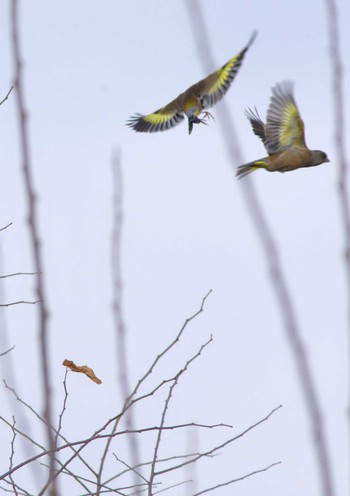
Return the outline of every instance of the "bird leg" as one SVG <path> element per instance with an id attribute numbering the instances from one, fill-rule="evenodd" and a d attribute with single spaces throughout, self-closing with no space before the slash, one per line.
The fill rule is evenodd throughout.
<path id="1" fill-rule="evenodd" d="M 215 120 L 214 116 L 209 112 L 207 111 L 202 111 L 200 115 L 203 115 L 204 113 L 204 117 L 200 119 L 198 119 L 200 123 L 202 123 L 206 125 L 209 123 L 205 121 L 206 118 L 208 122 L 211 119 Z"/>
<path id="2" fill-rule="evenodd" d="M 207 125 L 208 123 L 205 119 L 209 120 L 211 117 L 214 121 L 215 120 L 213 116 L 210 112 L 206 111 L 202 111 L 200 115 L 204 115 L 203 119 L 196 116 L 190 116 L 189 119 L 189 134 L 191 134 L 193 128 L 193 124 L 197 124 L 201 123 Z"/>

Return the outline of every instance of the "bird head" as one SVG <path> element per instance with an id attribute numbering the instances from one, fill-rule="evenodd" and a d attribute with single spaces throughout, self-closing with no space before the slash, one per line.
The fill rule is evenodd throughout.
<path id="1" fill-rule="evenodd" d="M 322 151 L 318 150 L 314 150 L 312 153 L 312 165 L 317 166 L 315 165 L 319 165 L 323 163 L 330 162 L 330 161 L 326 153 Z"/>

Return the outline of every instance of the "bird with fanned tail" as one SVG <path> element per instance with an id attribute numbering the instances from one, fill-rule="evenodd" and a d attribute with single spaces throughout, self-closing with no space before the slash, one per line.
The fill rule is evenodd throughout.
<path id="1" fill-rule="evenodd" d="M 307 167 L 316 166 L 329 161 L 326 153 L 319 150 L 310 150 L 305 144 L 304 124 L 300 116 L 299 111 L 294 99 L 293 92 L 293 84 L 290 80 L 275 85 L 272 90 L 272 95 L 268 111 L 266 125 L 261 119 L 256 109 L 255 110 L 247 109 L 246 114 L 251 124 L 253 131 L 262 141 L 268 153 L 268 156 L 248 163 L 238 167 L 236 175 L 241 178 L 254 171 L 260 169 L 264 169 L 270 172 L 285 172 Z"/>

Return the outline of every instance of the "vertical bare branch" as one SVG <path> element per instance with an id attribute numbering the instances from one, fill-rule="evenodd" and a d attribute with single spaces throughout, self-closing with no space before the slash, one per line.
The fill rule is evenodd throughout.
<path id="1" fill-rule="evenodd" d="M 346 155 L 345 136 L 345 114 L 344 110 L 345 106 L 343 82 L 343 70 L 340 52 L 338 12 L 335 0 L 325 0 L 329 32 L 329 45 L 332 74 L 334 122 L 334 139 L 335 143 L 336 157 L 338 164 L 338 187 L 341 216 L 343 224 L 344 234 L 344 256 L 348 295 L 348 340 L 349 345 L 348 352 L 348 378 L 350 378 L 350 217 L 348 179 L 348 160 Z M 349 437 L 350 435 L 350 382 L 349 389 L 348 408 L 347 412 L 349 424 Z M 349 449 L 350 447 L 350 436 L 349 438 Z"/>
<path id="2" fill-rule="evenodd" d="M 30 161 L 27 115 L 24 99 L 22 58 L 20 49 L 18 0 L 11 0 L 11 7 L 12 45 L 15 71 L 15 79 L 14 86 L 16 90 L 16 97 L 17 105 L 21 151 L 22 155 L 22 168 L 24 184 L 28 207 L 28 220 L 35 268 L 37 284 L 36 287 L 36 292 L 39 302 L 39 332 L 40 356 L 42 373 L 44 405 L 44 416 L 46 424 L 46 432 L 50 455 L 50 460 L 49 479 L 53 481 L 50 487 L 50 496 L 57 496 L 57 482 L 55 478 L 55 460 L 54 456 L 55 448 L 55 440 L 52 429 L 52 411 L 51 386 L 48 351 L 48 312 L 46 304 L 46 296 L 44 288 L 43 269 L 43 264 L 41 252 L 41 243 L 39 235 L 37 207 Z"/>
<path id="3" fill-rule="evenodd" d="M 195 464 L 188 464 L 185 468 L 186 479 L 189 483 L 186 488 L 186 496 L 191 496 L 198 491 L 198 486 L 197 465 Z M 190 429 L 187 435 L 187 451 L 190 453 L 199 453 L 199 431 L 196 429 Z"/>
<path id="4" fill-rule="evenodd" d="M 301 387 L 309 414 L 323 495 L 332 496 L 334 493 L 328 447 L 326 441 L 320 404 L 310 367 L 289 288 L 288 288 L 276 243 L 269 225 L 249 177 L 241 183 L 247 206 L 264 252 L 269 270 L 272 287 L 275 293 L 284 324 L 288 341 L 292 349 Z M 206 27 L 200 3 L 198 0 L 184 1 L 187 8 L 192 30 L 200 59 L 206 72 L 210 72 L 213 68 L 211 51 Z M 233 171 L 234 173 L 237 165 L 244 162 L 233 124 L 231 116 L 226 106 L 222 105 L 218 111 L 221 115 L 219 120 Z"/>
<path id="5" fill-rule="evenodd" d="M 128 409 L 129 405 L 130 385 L 128 370 L 127 357 L 126 329 L 123 312 L 123 296 L 121 272 L 121 258 L 123 215 L 123 183 L 121 161 L 121 154 L 120 150 L 113 151 L 111 163 L 112 168 L 114 192 L 113 199 L 113 224 L 111 246 L 111 266 L 112 272 L 113 294 L 112 308 L 116 335 L 116 349 L 118 369 L 118 383 L 121 389 L 122 395 L 125 402 L 123 410 L 127 410 L 124 415 L 127 429 L 131 431 L 135 429 L 134 412 L 132 408 Z M 132 466 L 137 467 L 140 463 L 140 459 L 137 441 L 135 436 L 131 434 L 128 437 Z M 109 438 L 102 456 L 98 478 L 98 488 L 97 493 L 99 494 L 102 472 L 105 461 L 112 439 L 113 438 Z M 136 487 L 139 482 L 139 477 L 136 471 L 132 471 L 133 483 Z M 115 432 L 120 419 L 117 419 L 112 431 Z"/>
<path id="6" fill-rule="evenodd" d="M 16 423 L 15 417 L 13 417 L 13 421 L 12 428 L 13 435 L 11 443 L 11 451 L 9 469 L 11 470 L 13 467 L 13 463 L 15 451 L 16 429 L 15 431 L 15 427 Z M 10 474 L 9 477 L 13 489 L 14 495 L 18 496 L 17 488 L 16 487 L 12 474 Z"/>
<path id="7" fill-rule="evenodd" d="M 113 151 L 112 162 L 112 168 L 114 192 L 113 202 L 114 206 L 114 222 L 112 234 L 111 261 L 113 284 L 113 301 L 112 305 L 116 334 L 117 347 L 116 347 L 118 367 L 119 384 L 121 388 L 124 400 L 130 395 L 130 384 L 127 360 L 127 353 L 126 330 L 123 312 L 123 287 L 121 275 L 122 271 L 121 261 L 122 239 L 123 217 L 123 182 L 121 160 L 121 151 Z M 133 429 L 134 420 L 130 409 L 127 418 L 127 429 Z M 137 445 L 133 443 L 131 447 L 132 454 L 135 459 L 135 467 L 138 458 L 137 449 Z"/>

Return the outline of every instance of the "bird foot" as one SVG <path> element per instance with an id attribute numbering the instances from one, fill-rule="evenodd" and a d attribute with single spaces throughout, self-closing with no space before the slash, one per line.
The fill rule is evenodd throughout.
<path id="1" fill-rule="evenodd" d="M 189 134 L 191 134 L 193 128 L 193 124 L 197 124 L 201 123 L 206 125 L 209 123 L 205 120 L 207 119 L 208 121 L 211 117 L 214 121 L 215 120 L 211 113 L 207 111 L 202 111 L 200 115 L 204 115 L 203 119 L 196 116 L 190 116 L 189 119 Z"/>
<path id="2" fill-rule="evenodd" d="M 201 123 L 207 125 L 209 120 L 212 119 L 215 121 L 215 119 L 213 115 L 210 112 L 206 111 L 202 111 L 201 115 L 205 114 L 204 115 L 204 117 L 200 119 L 198 119 Z"/>

